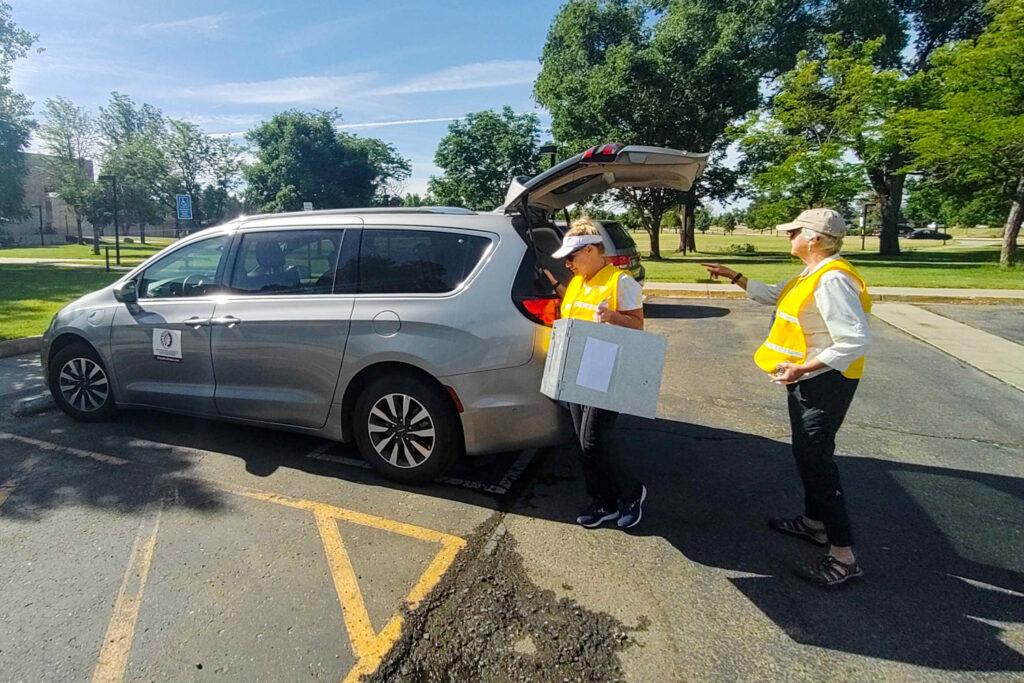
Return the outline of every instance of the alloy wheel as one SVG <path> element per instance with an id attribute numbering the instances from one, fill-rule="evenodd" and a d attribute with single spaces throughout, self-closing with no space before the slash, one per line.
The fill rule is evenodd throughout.
<path id="1" fill-rule="evenodd" d="M 89 413 L 100 409 L 107 401 L 109 394 L 109 385 L 107 376 L 102 367 L 92 359 L 80 357 L 67 361 L 61 369 L 58 379 L 59 390 L 64 401 L 78 411 Z"/>
<path id="2" fill-rule="evenodd" d="M 370 411 L 367 425 L 371 444 L 378 455 L 392 465 L 401 468 L 414 468 L 423 464 L 432 455 L 436 441 L 434 420 L 424 406 L 414 398 L 406 394 L 392 393 L 384 396 L 378 400 Z"/>

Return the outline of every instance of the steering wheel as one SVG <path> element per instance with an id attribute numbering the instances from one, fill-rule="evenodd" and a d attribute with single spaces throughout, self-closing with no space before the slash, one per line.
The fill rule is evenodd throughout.
<path id="1" fill-rule="evenodd" d="M 201 275 L 189 274 L 183 280 L 181 284 L 181 296 L 188 296 L 187 291 L 189 280 L 194 277 L 199 279 L 193 286 L 192 284 L 193 289 L 202 286 L 204 282 Z"/>

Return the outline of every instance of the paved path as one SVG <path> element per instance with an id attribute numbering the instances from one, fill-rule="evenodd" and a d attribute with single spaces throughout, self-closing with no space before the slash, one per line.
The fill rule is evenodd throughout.
<path id="1" fill-rule="evenodd" d="M 875 301 L 902 301 L 939 302 L 964 300 L 979 302 L 1024 303 L 1024 289 L 1000 289 L 934 288 L 900 287 L 871 287 L 870 291 Z M 651 297 L 696 298 L 746 298 L 745 292 L 738 286 L 725 283 L 676 283 L 647 281 L 644 286 L 645 295 Z"/>
<path id="2" fill-rule="evenodd" d="M 891 325 L 1024 392 L 1024 346 L 915 306 L 901 303 L 879 303 L 873 307 L 873 314 Z"/>

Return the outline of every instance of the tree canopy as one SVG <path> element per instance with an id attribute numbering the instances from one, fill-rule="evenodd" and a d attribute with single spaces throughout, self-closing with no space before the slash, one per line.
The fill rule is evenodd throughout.
<path id="1" fill-rule="evenodd" d="M 304 202 L 312 202 L 315 209 L 369 206 L 383 197 L 397 194 L 395 183 L 403 180 L 411 173 L 408 161 L 398 155 L 394 147 L 378 140 L 366 139 L 336 130 L 340 116 L 337 112 L 306 112 L 291 110 L 277 114 L 245 135 L 254 148 L 257 160 L 243 169 L 247 185 L 245 193 L 246 204 L 259 212 L 300 211 Z"/>
<path id="2" fill-rule="evenodd" d="M 15 25 L 11 15 L 11 7 L 7 2 L 0 0 L 0 220 L 21 218 L 26 212 L 23 205 L 24 193 L 23 181 L 27 170 L 22 153 L 28 142 L 35 123 L 32 117 L 32 106 L 30 101 L 11 87 L 10 77 L 14 63 L 27 55 L 38 37 Z"/>
<path id="3" fill-rule="evenodd" d="M 435 164 L 444 171 L 442 177 L 432 177 L 429 183 L 429 193 L 438 204 L 464 207 L 477 210 L 491 210 L 502 204 L 511 179 L 521 175 L 535 175 L 539 170 L 539 119 L 532 113 L 517 114 L 511 107 L 506 106 L 499 112 L 488 110 L 468 114 L 465 118 L 451 123 L 435 154 Z"/>

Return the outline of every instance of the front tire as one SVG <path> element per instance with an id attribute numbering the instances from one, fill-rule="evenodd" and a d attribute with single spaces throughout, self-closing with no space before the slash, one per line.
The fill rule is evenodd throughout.
<path id="1" fill-rule="evenodd" d="M 96 422 L 109 419 L 116 411 L 109 373 L 97 352 L 89 345 L 83 342 L 75 342 L 57 352 L 50 361 L 48 371 L 48 383 L 51 394 L 57 406 L 75 420 L 86 422 Z"/>
<path id="2" fill-rule="evenodd" d="M 358 396 L 353 413 L 353 424 L 356 442 L 363 458 L 382 476 L 403 483 L 424 483 L 433 480 L 461 455 L 463 450 L 460 426 L 457 415 L 448 397 L 437 387 L 418 377 L 391 375 L 375 380 Z"/>

